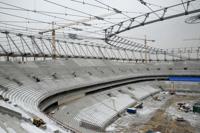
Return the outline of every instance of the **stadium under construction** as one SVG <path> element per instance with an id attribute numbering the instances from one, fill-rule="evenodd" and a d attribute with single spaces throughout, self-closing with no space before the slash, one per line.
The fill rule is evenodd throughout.
<path id="1" fill-rule="evenodd" d="M 0 133 L 98 133 L 102 132 L 109 133 L 200 133 L 200 126 L 200 33 L 199 29 L 200 19 L 200 0 L 169 0 L 163 1 L 147 0 L 124 0 L 123 2 L 119 0 L 60 0 L 56 1 L 50 0 L 18 0 L 14 1 L 10 0 L 0 0 Z"/>

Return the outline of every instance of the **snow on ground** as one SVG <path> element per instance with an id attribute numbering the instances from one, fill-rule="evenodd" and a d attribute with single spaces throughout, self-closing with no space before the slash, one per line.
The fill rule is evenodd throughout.
<path id="1" fill-rule="evenodd" d="M 133 94 L 137 99 L 142 99 L 150 95 L 159 91 L 159 89 L 153 88 L 153 87 L 149 85 L 144 85 L 146 86 L 142 85 L 136 85 L 132 84 L 134 85 L 130 85 L 133 89 L 134 90 L 129 90 L 129 92 Z"/>
<path id="2" fill-rule="evenodd" d="M 8 132 L 11 133 L 17 133 L 14 129 L 7 127 Z"/>
<path id="3" fill-rule="evenodd" d="M 37 128 L 27 123 L 23 122 L 21 123 L 21 127 L 25 129 L 28 133 L 45 133 L 45 131 L 41 130 L 43 129 Z"/>
<path id="4" fill-rule="evenodd" d="M 18 108 L 16 104 L 10 103 L 10 104 L 6 102 L 0 100 L 0 106 L 7 108 L 11 110 L 13 110 L 21 114 L 22 114 L 23 119 L 24 118 L 28 118 L 27 119 L 31 118 L 30 115 L 29 115 L 19 108 Z"/>
<path id="5" fill-rule="evenodd" d="M 0 133 L 6 133 L 6 131 L 2 128 L 0 126 Z"/>
<path id="6" fill-rule="evenodd" d="M 59 130 L 60 133 L 70 133 L 70 131 L 67 131 L 63 129 L 57 125 L 56 126 L 55 122 L 46 117 L 44 113 L 39 112 L 36 114 L 40 114 L 36 116 L 40 118 L 42 118 L 46 123 L 47 129 L 43 130 L 39 128 L 32 124 L 25 122 L 24 119 L 32 119 L 34 115 L 32 115 L 36 113 L 37 112 L 28 112 L 24 110 L 19 106 L 14 103 L 11 103 L 3 101 L 0 100 L 0 106 L 4 107 L 17 112 L 21 114 L 22 114 L 22 118 L 23 118 L 22 120 L 18 119 L 17 120 L 15 119 L 14 121 L 19 121 L 19 123 L 21 122 L 20 126 L 24 129 L 31 133 L 43 133 L 48 132 L 46 133 L 53 132 L 56 130 Z M 16 133 L 13 129 L 6 126 L 6 130 L 10 132 L 8 133 Z M 3 129 L 0 126 L 0 133 L 4 133 Z M 11 119 L 12 121 L 12 118 Z"/>
<path id="7" fill-rule="evenodd" d="M 106 132 L 110 132 L 116 130 L 115 126 L 108 126 L 110 127 L 106 128 Z"/>
<path id="8" fill-rule="evenodd" d="M 76 117 L 76 119 L 82 121 L 86 121 L 95 125 L 102 127 L 110 120 L 119 112 L 123 110 L 132 104 L 135 103 L 135 100 L 130 97 L 129 95 L 124 94 L 120 94 L 115 97 L 109 98 L 98 103 L 83 109 L 80 112 Z"/>

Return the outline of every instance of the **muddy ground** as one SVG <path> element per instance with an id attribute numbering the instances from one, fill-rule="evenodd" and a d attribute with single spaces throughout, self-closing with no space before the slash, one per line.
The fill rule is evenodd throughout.
<path id="1" fill-rule="evenodd" d="M 165 113 L 166 109 L 171 106 L 176 106 L 176 104 L 175 103 L 183 101 L 192 100 L 196 100 L 200 97 L 198 96 L 193 96 L 179 95 L 175 95 L 164 104 L 161 108 L 162 109 L 158 109 L 153 116 L 144 126 L 141 131 L 141 132 L 145 132 L 151 129 L 151 130 L 155 131 L 159 131 L 162 133 L 195 133 L 196 131 L 195 127 L 191 126 L 191 125 L 187 120 L 180 122 L 175 119 L 174 119 L 170 116 Z"/>

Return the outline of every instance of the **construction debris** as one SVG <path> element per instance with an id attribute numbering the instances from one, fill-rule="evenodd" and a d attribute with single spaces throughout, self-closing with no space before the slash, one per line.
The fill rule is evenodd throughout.
<path id="1" fill-rule="evenodd" d="M 178 117 L 177 116 L 176 121 L 181 122 L 185 121 L 183 117 Z"/>
<path id="2" fill-rule="evenodd" d="M 40 82 L 41 81 L 38 77 L 34 76 L 31 77 L 37 82 Z"/>
<path id="3" fill-rule="evenodd" d="M 53 73 L 52 76 L 54 79 L 55 79 L 59 78 L 57 77 L 57 73 Z"/>
<path id="4" fill-rule="evenodd" d="M 156 101 L 161 101 L 161 100 L 159 96 L 153 96 L 153 99 Z"/>
<path id="5" fill-rule="evenodd" d="M 185 103 L 178 103 L 177 106 L 178 106 L 178 110 L 186 112 L 186 113 L 192 111 L 192 109 L 190 105 Z"/>

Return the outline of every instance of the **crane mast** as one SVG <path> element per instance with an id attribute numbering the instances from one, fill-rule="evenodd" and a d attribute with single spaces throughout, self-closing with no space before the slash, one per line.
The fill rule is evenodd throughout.
<path id="1" fill-rule="evenodd" d="M 40 35 L 41 33 L 41 35 L 45 33 L 51 32 L 52 34 L 52 58 L 55 59 L 57 55 L 56 54 L 56 50 L 57 52 L 56 47 L 56 30 L 62 29 L 66 27 L 68 27 L 79 24 L 85 24 L 87 22 L 94 20 L 104 20 L 103 16 L 104 17 L 111 16 L 111 15 L 115 15 L 117 13 L 115 12 L 110 12 L 112 13 L 104 14 L 99 16 L 95 16 L 88 19 L 83 19 L 76 22 L 70 23 L 67 24 L 62 26 L 56 27 L 55 26 L 55 22 L 52 22 L 52 29 L 47 29 L 49 30 L 39 32 Z"/>

